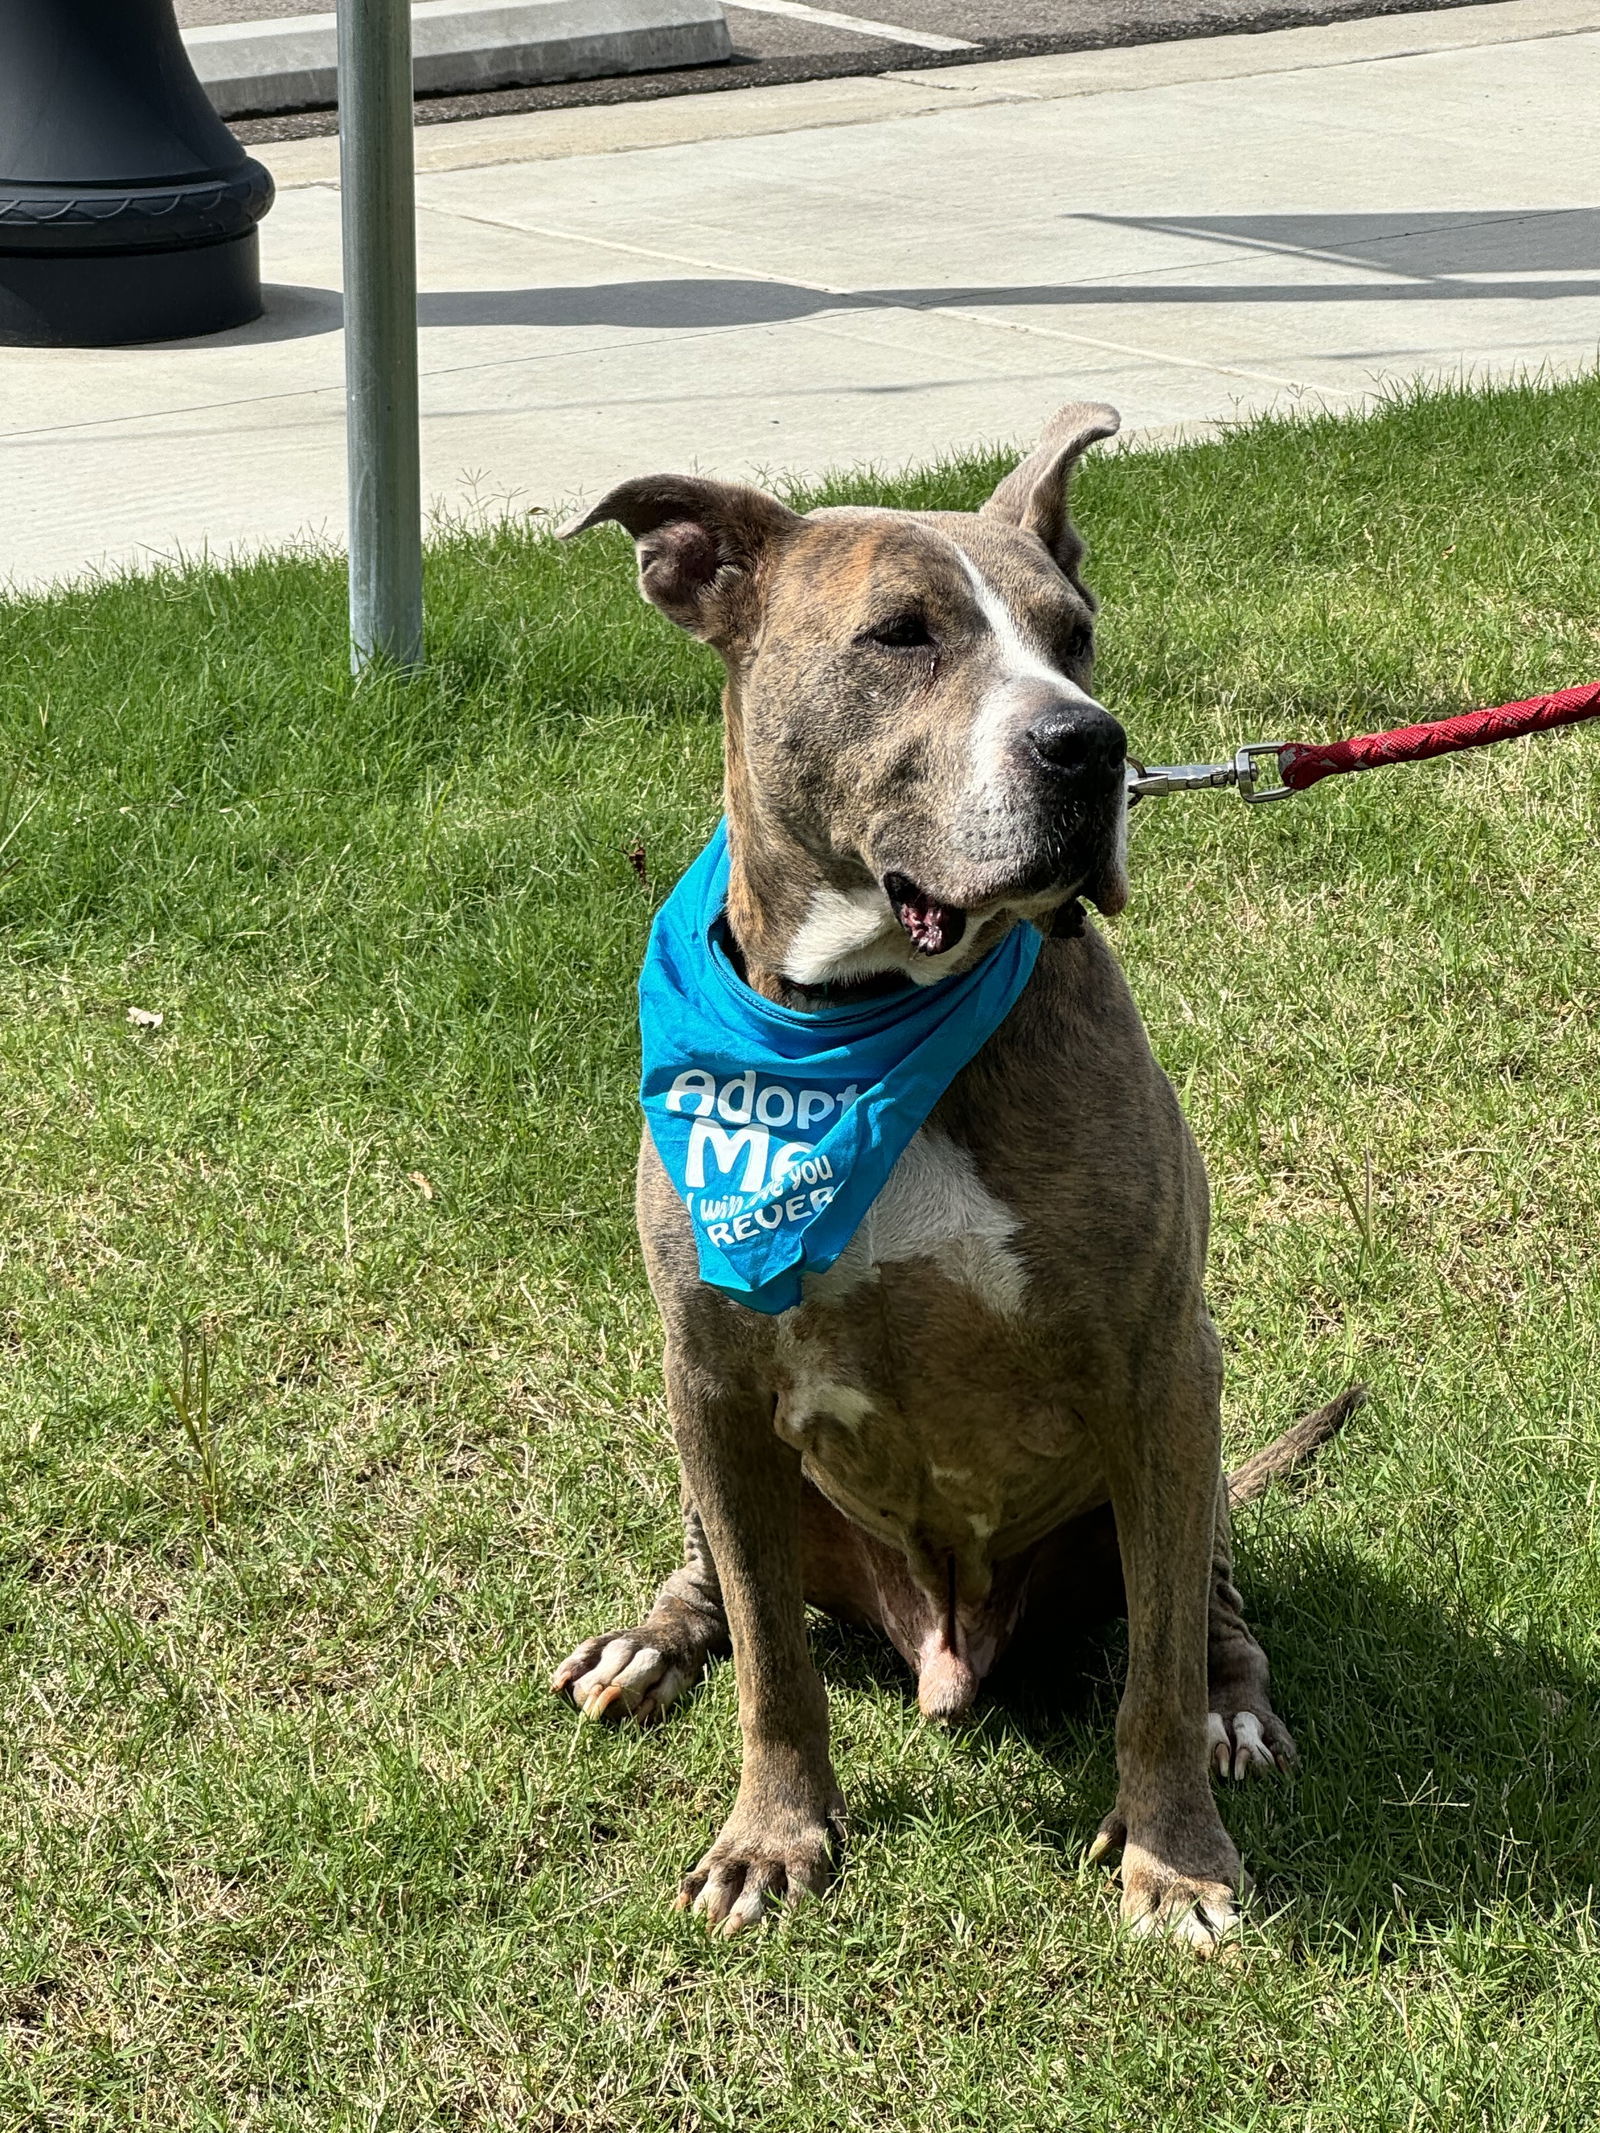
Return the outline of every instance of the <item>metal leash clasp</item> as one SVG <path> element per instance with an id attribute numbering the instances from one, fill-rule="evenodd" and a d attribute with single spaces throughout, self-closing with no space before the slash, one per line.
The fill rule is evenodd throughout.
<path id="1" fill-rule="evenodd" d="M 1281 759 L 1289 744 L 1283 743 L 1257 743 L 1243 745 L 1236 753 L 1234 761 L 1236 781 L 1241 799 L 1248 804 L 1260 804 L 1294 796 L 1294 789 L 1284 782 L 1280 766 Z M 1257 762 L 1270 758 L 1277 781 L 1263 786 L 1257 768 Z"/>
<path id="2" fill-rule="evenodd" d="M 1130 802 L 1149 797 L 1164 797 L 1183 792 L 1232 787 L 1248 804 L 1259 804 L 1292 796 L 1292 789 L 1281 781 L 1262 787 L 1257 763 L 1270 758 L 1276 765 L 1288 743 L 1258 743 L 1241 746 L 1230 760 L 1218 763 L 1146 766 L 1130 758 L 1127 770 L 1127 790 Z"/>

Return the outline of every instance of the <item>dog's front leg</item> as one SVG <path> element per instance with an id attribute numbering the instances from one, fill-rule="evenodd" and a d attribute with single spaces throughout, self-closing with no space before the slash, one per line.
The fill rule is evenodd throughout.
<path id="1" fill-rule="evenodd" d="M 1166 1934 L 1210 1955 L 1236 1921 L 1241 1862 L 1214 1803 L 1207 1767 L 1207 1630 L 1219 1471 L 1219 1422 L 1211 1369 L 1183 1372 L 1157 1410 L 1106 1448 L 1128 1605 L 1129 1651 L 1127 1683 L 1117 1722 L 1119 1796 L 1096 1841 L 1095 1855 L 1117 1844 L 1122 1847 L 1122 1915 L 1134 1932 Z"/>
<path id="2" fill-rule="evenodd" d="M 834 1838 L 842 1826 L 843 1802 L 829 1760 L 827 1704 L 807 1646 L 800 1552 L 801 1473 L 798 1455 L 774 1433 L 771 1398 L 752 1386 L 734 1386 L 669 1352 L 667 1368 L 669 1407 L 685 1478 L 700 1514 L 719 1578 L 732 1643 L 743 1745 L 741 1783 L 733 1810 L 716 1841 L 682 1884 L 678 1900 L 730 1934 L 759 1920 L 769 1899 L 795 1898 L 820 1890 L 829 1876 Z"/>

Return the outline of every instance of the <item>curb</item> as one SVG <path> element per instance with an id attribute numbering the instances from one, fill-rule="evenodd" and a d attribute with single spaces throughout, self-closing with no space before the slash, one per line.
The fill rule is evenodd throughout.
<path id="1" fill-rule="evenodd" d="M 731 57 L 731 43 L 721 0 L 470 0 L 421 0 L 413 8 L 413 84 L 418 94 L 465 92 L 715 64 Z M 329 13 L 185 30 L 185 48 L 204 89 L 221 118 L 266 115 L 337 104 L 337 23 Z"/>

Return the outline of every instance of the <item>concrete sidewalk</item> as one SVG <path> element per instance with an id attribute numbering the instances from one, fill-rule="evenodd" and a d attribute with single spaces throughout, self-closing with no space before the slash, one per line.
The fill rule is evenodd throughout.
<path id="1" fill-rule="evenodd" d="M 1353 405 L 1396 378 L 1584 368 L 1600 351 L 1600 216 L 1586 144 L 1600 97 L 1600 34 L 1591 0 L 1516 2 L 1251 36 L 485 120 L 418 133 L 425 486 L 444 511 L 562 504 L 629 473 L 684 466 L 744 476 L 922 459 L 982 439 L 1024 438 L 1062 398 L 1112 399 L 1135 431 L 1167 432 L 1269 405 Z M 0 573 L 31 584 L 122 561 L 342 534 L 344 478 L 336 144 L 316 139 L 269 150 L 281 197 L 262 229 L 270 311 L 260 324 L 211 341 L 132 351 L 0 352 L 7 511 Z"/>

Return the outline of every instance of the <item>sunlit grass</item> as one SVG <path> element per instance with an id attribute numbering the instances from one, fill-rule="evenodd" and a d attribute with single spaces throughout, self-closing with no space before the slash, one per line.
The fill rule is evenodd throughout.
<path id="1" fill-rule="evenodd" d="M 1060 1711 L 993 1707 L 967 1736 L 929 1732 L 873 1645 L 818 1625 L 854 1834 L 837 1892 L 780 1933 L 713 1947 L 664 1900 L 732 1795 L 738 1738 L 727 1671 L 652 1736 L 581 1729 L 541 1686 L 550 1659 L 642 1598 L 673 1555 L 675 1491 L 648 1303 L 631 1231 L 633 981 L 651 908 L 716 817 L 714 663 L 637 602 L 626 543 L 509 528 L 449 538 L 429 557 L 430 668 L 415 683 L 347 681 L 338 566 L 316 557 L 128 582 L 0 607 L 2 1245 L 0 1578 L 5 1636 L 0 2124 L 44 2128 L 1271 2128 L 1577 2128 L 1600 2090 L 1593 1877 L 1600 1824 L 1596 1491 L 1600 1462 L 1600 729 L 1336 785 L 1271 810 L 1205 797 L 1138 811 L 1134 905 L 1113 935 L 1209 1157 L 1219 1206 L 1212 1289 L 1230 1355 L 1229 1447 L 1241 1453 L 1356 1376 L 1376 1397 L 1309 1489 L 1277 1492 L 1242 1520 L 1240 1574 L 1306 1760 L 1296 1783 L 1225 1803 L 1259 1884 L 1244 1960 L 1198 1972 L 1120 1946 L 1104 1882 L 1077 1861 L 1110 1796 L 1115 1643 L 1070 1654 Z M 1359 423 L 1264 424 L 1219 442 L 1090 464 L 1077 491 L 1103 611 L 1099 688 L 1151 760 L 1402 722 L 1600 677 L 1600 381 L 1412 399 Z M 905 501 L 976 503 L 1004 465 L 980 458 L 898 483 Z M 192 1433 L 174 1406 L 188 1326 Z M 199 1432 L 196 1338 L 212 1358 Z"/>

